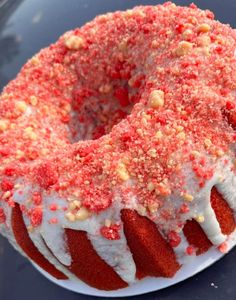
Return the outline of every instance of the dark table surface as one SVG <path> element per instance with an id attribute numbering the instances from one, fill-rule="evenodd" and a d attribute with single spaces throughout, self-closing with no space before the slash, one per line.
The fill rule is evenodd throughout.
<path id="1" fill-rule="evenodd" d="M 0 0 L 0 89 L 17 74 L 24 62 L 40 49 L 55 41 L 65 31 L 82 25 L 101 13 L 129 8 L 139 4 L 154 4 L 161 3 L 165 1 L 137 0 L 41 0 Z M 47 280 L 34 269 L 28 261 L 15 252 L 5 239 L 0 237 L 0 300 L 74 300 L 95 299 L 91 297 L 73 293 L 57 286 Z M 221 260 L 206 270 L 184 282 L 160 291 L 140 296 L 134 299 L 181 300 L 185 299 L 192 300 L 222 300 L 236 300 L 236 248 Z M 196 0 L 195 2 L 200 8 L 213 10 L 217 19 L 236 28 L 236 0 Z M 187 5 L 193 1 L 175 1 L 176 4 Z"/>

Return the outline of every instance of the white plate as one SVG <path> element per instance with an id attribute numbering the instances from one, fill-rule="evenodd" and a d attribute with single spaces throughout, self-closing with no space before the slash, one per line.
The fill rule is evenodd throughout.
<path id="1" fill-rule="evenodd" d="M 120 290 L 110 291 L 106 291 L 98 290 L 87 285 L 81 281 L 67 280 L 57 280 L 40 268 L 37 265 L 33 264 L 36 269 L 47 278 L 54 283 L 71 291 L 83 294 L 104 297 L 121 297 L 138 295 L 162 289 L 178 283 L 184 280 L 189 278 L 208 267 L 225 255 L 215 249 L 211 249 L 206 253 L 200 256 L 194 258 L 192 262 L 190 262 L 182 267 L 176 274 L 173 278 L 169 279 L 163 278 L 146 278 L 126 288 Z M 235 231 L 230 240 L 229 245 L 231 250 L 236 244 L 236 233 Z"/>

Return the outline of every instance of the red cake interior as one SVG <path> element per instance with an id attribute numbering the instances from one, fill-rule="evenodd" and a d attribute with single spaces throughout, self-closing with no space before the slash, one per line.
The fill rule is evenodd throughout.
<path id="1" fill-rule="evenodd" d="M 236 224 L 234 218 L 233 213 L 231 209 L 227 203 L 216 189 L 217 188 L 213 188 L 211 192 L 211 204 L 221 228 L 223 234 L 228 235 L 234 231 Z M 204 232 L 200 226 L 195 220 L 190 220 L 192 221 L 188 221 L 184 227 L 184 233 L 187 239 L 189 244 L 194 246 L 198 250 L 195 252 L 199 255 L 207 251 L 212 245 L 212 244 L 209 240 Z"/>
<path id="2" fill-rule="evenodd" d="M 113 290 L 123 288 L 127 286 L 127 283 L 123 281 L 115 271 L 106 263 L 101 259 L 93 248 L 91 243 L 87 236 L 86 232 L 73 230 L 71 229 L 66 229 L 66 234 L 68 242 L 69 249 L 72 259 L 72 263 L 69 269 L 73 273 L 79 278 L 91 286 L 101 289 L 106 290 Z"/>
<path id="3" fill-rule="evenodd" d="M 176 260 L 174 252 L 172 248 L 162 236 L 158 230 L 155 224 L 147 218 L 139 215 L 136 211 L 127 209 L 122 211 L 122 220 L 124 223 L 124 231 L 127 239 L 128 245 L 133 255 L 134 260 L 137 268 L 137 277 L 151 276 L 160 277 L 172 277 L 177 271 L 180 267 Z"/>
<path id="4" fill-rule="evenodd" d="M 11 219 L 12 228 L 15 238 L 18 244 L 28 257 L 41 267 L 43 269 L 51 275 L 57 279 L 67 279 L 67 276 L 65 275 L 54 267 L 38 250 L 35 246 L 30 238 L 26 227 L 22 216 L 22 213 L 18 204 L 15 204 L 15 206 L 12 210 L 12 221 Z"/>

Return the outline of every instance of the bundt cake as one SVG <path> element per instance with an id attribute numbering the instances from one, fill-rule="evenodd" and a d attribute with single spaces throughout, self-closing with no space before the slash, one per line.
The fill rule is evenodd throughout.
<path id="1" fill-rule="evenodd" d="M 59 280 L 78 279 L 97 289 L 112 290 L 124 288 L 145 276 L 173 277 L 183 264 L 214 247 L 223 252 L 227 252 L 227 243 L 235 229 L 236 191 L 235 163 L 236 119 L 236 33 L 228 26 L 215 21 L 213 12 L 200 10 L 193 4 L 188 7 L 180 7 L 169 2 L 156 6 L 140 6 L 130 10 L 111 13 L 97 17 L 82 27 L 65 33 L 57 42 L 42 50 L 25 64 L 17 77 L 4 88 L 0 100 L 0 226 L 1 232 L 17 250 Z"/>

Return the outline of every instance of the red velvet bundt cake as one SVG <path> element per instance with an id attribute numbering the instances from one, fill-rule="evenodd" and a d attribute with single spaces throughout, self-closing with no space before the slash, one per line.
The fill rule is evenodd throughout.
<path id="1" fill-rule="evenodd" d="M 215 21 L 212 12 L 199 10 L 195 5 L 181 8 L 169 2 L 159 6 L 142 6 L 122 12 L 109 13 L 98 17 L 81 28 L 65 33 L 56 43 L 41 51 L 26 63 L 17 77 L 6 86 L 1 95 L 0 110 L 0 230 L 19 251 L 57 279 L 78 278 L 94 288 L 110 290 L 123 288 L 146 276 L 173 277 L 181 266 L 213 246 L 222 251 L 227 251 L 227 242 L 235 229 L 236 191 L 235 163 L 236 119 L 236 33 L 228 26 Z"/>

